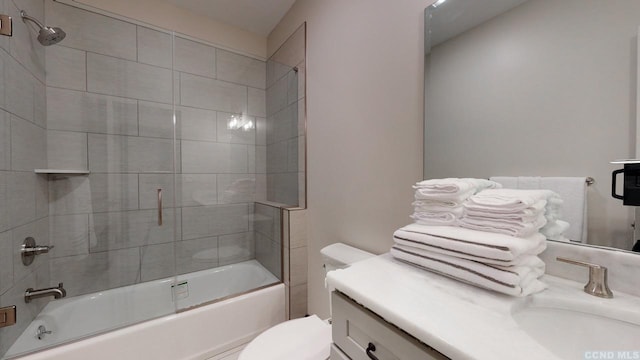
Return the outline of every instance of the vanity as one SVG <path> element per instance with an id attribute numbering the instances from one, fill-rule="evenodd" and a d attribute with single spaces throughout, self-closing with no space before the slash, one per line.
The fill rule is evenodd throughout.
<path id="1" fill-rule="evenodd" d="M 583 290 L 585 282 L 567 279 L 548 274 L 542 279 L 550 287 L 542 293 L 522 298 L 507 296 L 466 284 L 401 262 L 386 254 L 354 264 L 347 269 L 330 272 L 327 276 L 327 285 L 336 290 L 332 293 L 333 335 L 332 360 L 353 359 L 469 359 L 486 360 L 507 359 L 550 360 L 573 359 L 640 359 L 640 297 L 624 293 L 613 288 L 614 298 L 605 299 L 586 294 Z M 555 248 L 549 253 L 554 255 L 559 252 Z"/>
<path id="2" fill-rule="evenodd" d="M 343 293 L 334 290 L 331 301 L 333 310 L 332 325 L 332 336 L 334 343 L 331 350 L 331 358 L 340 360 L 359 359 L 379 359 L 398 358 L 431 360 L 448 359 L 444 355 L 410 335 L 378 315 L 358 303 Z"/>

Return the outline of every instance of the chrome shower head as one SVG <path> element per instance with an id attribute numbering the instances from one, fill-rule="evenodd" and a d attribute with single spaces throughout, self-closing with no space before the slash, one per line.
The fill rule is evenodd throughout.
<path id="1" fill-rule="evenodd" d="M 61 41 L 66 37 L 66 33 L 62 29 L 58 27 L 43 27 L 39 32 L 37 39 L 42 45 L 47 46 L 55 44 Z"/>
<path id="2" fill-rule="evenodd" d="M 36 24 L 39 28 L 39 34 L 37 38 L 42 45 L 47 46 L 55 44 L 61 41 L 66 37 L 66 33 L 62 29 L 58 27 L 49 27 L 45 26 L 37 20 L 29 15 L 23 10 L 21 10 L 20 14 L 24 22 L 28 20 Z"/>

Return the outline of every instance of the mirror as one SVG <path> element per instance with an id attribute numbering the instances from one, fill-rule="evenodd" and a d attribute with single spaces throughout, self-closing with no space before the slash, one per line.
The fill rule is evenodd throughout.
<path id="1" fill-rule="evenodd" d="M 638 38 L 640 19 L 640 0 L 599 1 L 590 0 L 440 0 L 425 10 L 425 117 L 424 178 L 465 177 L 487 178 L 495 176 L 594 177 L 595 183 L 588 187 L 588 244 L 630 250 L 635 242 L 633 233 L 634 207 L 627 207 L 611 196 L 611 172 L 623 166 L 610 164 L 615 159 L 636 157 Z"/>

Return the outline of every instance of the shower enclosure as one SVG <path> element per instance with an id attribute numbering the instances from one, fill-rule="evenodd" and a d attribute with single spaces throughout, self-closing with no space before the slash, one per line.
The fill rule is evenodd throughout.
<path id="1" fill-rule="evenodd" d="M 0 329 L 0 359 L 9 358 L 180 311 L 282 281 L 281 209 L 305 206 L 304 124 L 300 115 L 304 99 L 297 65 L 247 56 L 181 35 L 50 0 L 0 1 L 0 11 L 13 17 L 13 37 L 0 37 L 0 227 L 0 307 L 17 305 L 17 324 Z M 45 47 L 36 40 L 39 29 L 30 22 L 19 21 L 21 9 L 50 26 L 61 27 L 67 35 L 60 43 Z M 66 308 L 69 323 L 79 310 L 74 299 L 98 306 L 75 324 L 38 324 L 44 314 Z M 22 264 L 21 246 L 28 236 L 50 251 L 37 255 L 29 266 Z M 231 269 L 250 268 L 249 273 L 230 272 L 216 291 L 200 294 L 194 283 L 210 284 L 208 274 L 225 274 Z M 44 297 L 25 303 L 26 288 L 39 289 L 59 286 L 66 291 L 66 298 Z M 242 278 L 252 274 L 245 286 Z"/>

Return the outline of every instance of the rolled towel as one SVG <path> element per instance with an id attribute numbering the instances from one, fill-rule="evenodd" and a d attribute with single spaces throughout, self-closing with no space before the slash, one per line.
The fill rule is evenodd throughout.
<path id="1" fill-rule="evenodd" d="M 390 254 L 396 258 L 425 269 L 470 284 L 513 296 L 522 297 L 544 290 L 547 285 L 537 280 L 544 272 L 544 268 L 540 269 L 535 267 L 525 266 L 516 266 L 506 269 L 441 254 L 425 252 L 419 252 L 412 248 L 395 245 L 391 249 Z"/>
<path id="2" fill-rule="evenodd" d="M 440 253 L 488 263 L 507 265 L 518 264 L 522 255 L 537 255 L 546 249 L 546 240 L 544 236 L 538 233 L 526 238 L 518 238 L 502 234 L 482 232 L 468 229 L 448 226 L 428 226 L 417 224 L 410 224 L 394 232 L 394 241 L 399 244 L 413 246 Z"/>
<path id="3" fill-rule="evenodd" d="M 414 185 L 416 200 L 427 199 L 447 199 L 454 200 L 458 202 L 462 202 L 472 195 L 482 190 L 489 188 L 493 189 L 502 187 L 498 183 L 488 180 L 483 179 L 461 178 L 448 178 L 444 179 L 432 179 L 419 182 Z"/>
<path id="4" fill-rule="evenodd" d="M 534 206 L 541 201 L 547 201 L 553 198 L 560 198 L 557 194 L 549 190 L 530 190 L 508 189 L 489 189 L 478 193 L 470 197 L 465 205 L 466 208 L 491 211 L 501 213 L 516 211 L 520 211 Z"/>
<path id="5" fill-rule="evenodd" d="M 531 222 L 527 222 L 511 219 L 502 219 L 463 216 L 457 223 L 460 227 L 475 230 L 503 234 L 515 237 L 528 237 L 537 233 L 547 222 L 546 218 L 541 214 L 536 219 Z"/>

